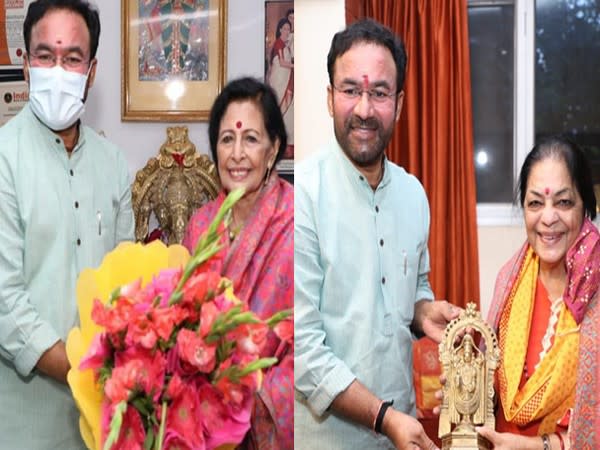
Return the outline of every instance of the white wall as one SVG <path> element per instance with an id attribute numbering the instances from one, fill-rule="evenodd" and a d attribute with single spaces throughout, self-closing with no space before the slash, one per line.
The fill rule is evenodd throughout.
<path id="1" fill-rule="evenodd" d="M 333 34 L 344 27 L 345 19 L 344 0 L 296 0 L 295 5 L 296 30 L 295 34 L 296 68 L 295 100 L 296 160 L 303 158 L 322 143 L 327 141 L 333 136 L 332 121 L 327 111 L 326 102 L 326 87 L 328 82 L 326 66 L 326 57 Z M 496 276 L 501 267 L 524 242 L 525 232 L 523 226 L 495 227 L 478 227 L 478 237 L 481 307 L 484 318 L 489 308 Z"/>
<path id="2" fill-rule="evenodd" d="M 143 167 L 149 158 L 156 155 L 160 146 L 166 139 L 166 127 L 175 123 L 135 122 L 121 122 L 121 1 L 110 0 L 98 2 L 102 29 L 98 52 L 98 68 L 95 83 L 90 92 L 83 121 L 94 129 L 103 131 L 109 139 L 119 145 L 125 152 L 132 178 L 136 171 Z M 264 0 L 228 0 L 228 21 L 227 80 L 244 75 L 249 75 L 263 78 L 264 41 Z M 190 139 L 200 153 L 210 153 L 209 149 L 206 122 L 179 123 L 188 126 Z"/>
<path id="3" fill-rule="evenodd" d="M 295 160 L 299 161 L 333 137 L 333 125 L 327 109 L 326 89 L 328 84 L 327 66 L 326 61 L 332 36 L 345 27 L 345 0 L 295 0 L 295 61 L 299 63 L 295 65 L 295 126 Z"/>

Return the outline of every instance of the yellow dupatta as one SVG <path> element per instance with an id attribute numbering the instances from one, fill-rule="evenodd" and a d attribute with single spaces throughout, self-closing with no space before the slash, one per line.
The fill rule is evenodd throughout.
<path id="1" fill-rule="evenodd" d="M 539 257 L 529 248 L 501 316 L 499 326 L 499 342 L 502 354 L 499 370 L 499 391 L 506 420 L 521 426 L 542 418 L 538 433 L 549 433 L 555 431 L 557 421 L 563 416 L 567 409 L 574 405 L 579 343 L 579 328 L 572 314 L 563 301 L 560 308 L 558 323 L 553 344 L 523 387 L 519 388 L 526 359 L 539 265 Z"/>

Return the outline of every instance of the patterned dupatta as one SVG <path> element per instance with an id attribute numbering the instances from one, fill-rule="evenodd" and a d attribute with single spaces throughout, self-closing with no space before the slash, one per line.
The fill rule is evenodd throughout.
<path id="1" fill-rule="evenodd" d="M 502 353 L 498 374 L 500 396 L 507 421 L 523 426 L 535 420 L 541 419 L 540 433 L 554 432 L 556 423 L 574 402 L 576 378 L 577 352 L 579 345 L 579 331 L 572 314 L 563 302 L 560 312 L 553 345 L 529 379 L 519 389 L 526 358 L 539 264 L 537 255 L 529 248 L 514 287 L 506 302 L 506 306 L 501 316 L 499 328 L 499 343 Z"/>
<path id="2" fill-rule="evenodd" d="M 600 234 L 592 222 L 585 218 L 580 234 L 566 255 L 567 281 L 553 345 L 529 380 L 519 389 L 527 348 L 539 261 L 527 242 L 503 268 L 498 275 L 489 318 L 499 332 L 502 358 L 498 374 L 500 397 L 507 420 L 522 425 L 541 418 L 539 433 L 554 431 L 558 420 L 566 410 L 574 405 L 569 431 L 572 448 L 585 449 L 600 449 L 600 353 L 598 346 L 600 335 L 600 307 L 598 303 L 598 289 L 600 282 Z"/>
<path id="3" fill-rule="evenodd" d="M 227 233 L 223 233 L 222 241 L 224 257 L 221 267 L 212 267 L 233 281 L 236 295 L 249 303 L 251 310 L 261 317 L 269 316 L 283 309 L 293 308 L 293 186 L 276 176 L 271 176 L 267 185 L 263 187 L 250 215 L 236 239 L 230 244 Z M 261 356 L 275 356 L 281 361 L 268 370 L 259 393 L 260 402 L 256 402 L 252 421 L 251 438 L 245 441 L 250 448 L 267 448 L 274 449 L 293 448 L 293 348 L 281 342 L 274 334 L 270 332 L 266 352 Z M 198 210 L 189 221 L 183 244 L 190 250 L 195 246 L 202 232 L 206 230 L 226 196 L 222 191 L 218 197 Z"/>

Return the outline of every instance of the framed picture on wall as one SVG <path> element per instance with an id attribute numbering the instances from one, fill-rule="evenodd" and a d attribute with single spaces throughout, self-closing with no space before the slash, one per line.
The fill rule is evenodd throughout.
<path id="1" fill-rule="evenodd" d="M 279 173 L 287 174 L 293 173 L 294 149 L 294 1 L 265 1 L 265 82 L 271 86 L 277 95 L 288 135 L 288 144 L 283 159 L 278 166 Z"/>
<path id="2" fill-rule="evenodd" d="M 122 121 L 186 121 L 207 120 L 213 101 L 222 88 L 225 79 L 226 57 L 227 0 L 175 0 L 167 2 L 160 0 L 122 0 Z"/>

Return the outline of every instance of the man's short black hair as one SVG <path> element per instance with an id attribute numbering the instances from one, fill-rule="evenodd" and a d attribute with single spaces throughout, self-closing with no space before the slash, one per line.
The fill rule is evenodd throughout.
<path id="1" fill-rule="evenodd" d="M 98 10 L 86 0 L 38 0 L 30 3 L 23 25 L 23 32 L 26 50 L 29 55 L 30 49 L 31 31 L 34 25 L 38 22 L 49 12 L 55 10 L 68 10 L 80 15 L 84 20 L 87 26 L 90 37 L 90 60 L 94 58 L 98 47 L 100 31 L 100 23 Z"/>
<path id="2" fill-rule="evenodd" d="M 389 50 L 395 62 L 397 73 L 396 83 L 398 93 L 403 89 L 407 59 L 405 48 L 401 39 L 397 36 L 388 28 L 376 21 L 371 19 L 363 19 L 349 25 L 346 29 L 339 32 L 334 35 L 328 55 L 327 60 L 327 66 L 330 84 L 333 85 L 334 71 L 334 67 L 336 60 L 349 50 L 354 44 L 367 43 L 383 46 Z"/>

